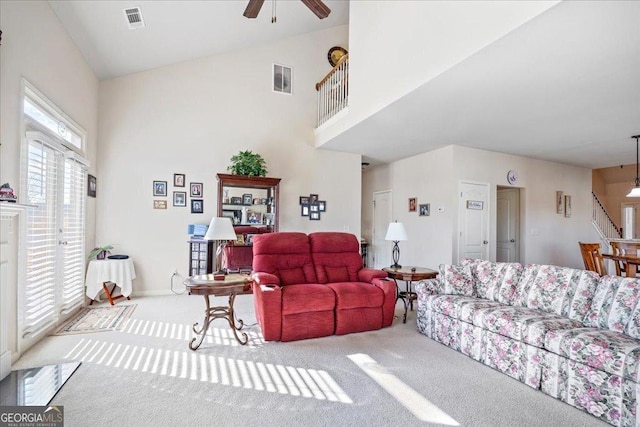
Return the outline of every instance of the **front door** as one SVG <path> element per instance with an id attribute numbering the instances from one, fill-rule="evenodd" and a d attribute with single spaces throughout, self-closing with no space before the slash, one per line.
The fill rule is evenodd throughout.
<path id="1" fill-rule="evenodd" d="M 473 258 L 489 260 L 489 202 L 489 184 L 466 182 L 460 182 L 459 199 L 459 223 L 458 246 L 458 261 L 464 258 Z"/>
<path id="2" fill-rule="evenodd" d="M 520 190 L 517 188 L 499 188 L 497 191 L 497 226 L 496 231 L 497 235 L 496 244 L 496 260 L 499 262 L 519 262 L 519 210 Z"/>

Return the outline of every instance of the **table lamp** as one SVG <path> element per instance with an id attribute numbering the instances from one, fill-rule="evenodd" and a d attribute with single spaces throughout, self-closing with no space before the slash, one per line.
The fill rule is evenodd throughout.
<path id="1" fill-rule="evenodd" d="M 394 244 L 392 252 L 393 261 L 394 263 L 389 267 L 398 269 L 402 267 L 398 264 L 400 252 L 398 245 L 398 241 L 404 241 L 409 240 L 405 229 L 402 223 L 399 223 L 396 221 L 390 223 L 384 240 L 393 241 Z"/>
<path id="2" fill-rule="evenodd" d="M 212 240 L 217 242 L 216 255 L 216 274 L 223 274 L 220 263 L 220 255 L 224 246 L 225 246 L 229 240 L 236 240 L 236 235 L 230 218 L 226 217 L 213 217 L 204 237 L 205 240 Z"/>

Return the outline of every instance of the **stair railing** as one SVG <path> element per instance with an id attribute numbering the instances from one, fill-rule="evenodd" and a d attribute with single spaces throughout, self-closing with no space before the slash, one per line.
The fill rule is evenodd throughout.
<path id="1" fill-rule="evenodd" d="M 592 214 L 592 219 L 594 224 L 606 239 L 618 239 L 622 238 L 622 230 L 618 228 L 596 195 L 592 192 L 593 209 Z"/>
<path id="2" fill-rule="evenodd" d="M 316 89 L 318 93 L 318 103 L 317 128 L 348 106 L 348 54 L 344 54 L 332 69 L 321 81 L 316 84 Z"/>

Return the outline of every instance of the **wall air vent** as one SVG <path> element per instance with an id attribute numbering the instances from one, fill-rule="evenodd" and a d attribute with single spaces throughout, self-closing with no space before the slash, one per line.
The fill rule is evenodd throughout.
<path id="1" fill-rule="evenodd" d="M 273 63 L 273 83 L 272 90 L 275 92 L 287 94 L 292 95 L 292 67 L 290 67 Z"/>
<path id="2" fill-rule="evenodd" d="M 123 9 L 125 15 L 128 23 L 129 29 L 135 29 L 144 28 L 145 26 L 142 15 L 140 7 L 134 7 L 130 8 Z"/>

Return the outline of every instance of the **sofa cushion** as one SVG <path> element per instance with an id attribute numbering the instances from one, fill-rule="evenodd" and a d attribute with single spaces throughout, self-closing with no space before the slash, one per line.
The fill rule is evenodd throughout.
<path id="1" fill-rule="evenodd" d="M 462 266 L 441 264 L 439 268 L 440 272 L 439 278 L 443 284 L 443 293 L 445 294 L 471 296 L 474 295 L 473 278 L 470 266 Z"/>
<path id="2" fill-rule="evenodd" d="M 337 283 L 330 283 L 325 286 L 332 289 L 335 294 L 336 304 L 336 308 L 339 310 L 368 307 L 382 307 L 384 299 L 384 294 L 383 290 L 368 283 L 356 282 L 339 282 Z"/>
<path id="3" fill-rule="evenodd" d="M 640 338 L 640 279 L 618 277 L 620 276 L 603 276 L 599 282 L 590 309 L 584 319 L 584 326 L 609 329 L 617 332 L 621 332 L 636 338 Z"/>
<path id="4" fill-rule="evenodd" d="M 309 239 L 306 234 L 294 232 L 263 233 L 255 236 L 253 247 L 253 271 L 262 272 L 273 274 L 279 277 L 283 286 L 294 284 L 309 283 L 318 283 L 310 251 Z"/>
<path id="5" fill-rule="evenodd" d="M 328 286 L 320 284 L 306 284 L 297 286 L 287 286 L 282 288 L 282 314 L 284 315 L 332 310 L 335 308 L 336 300 L 334 292 Z"/>
<path id="6" fill-rule="evenodd" d="M 358 271 L 362 269 L 363 265 L 362 258 L 359 252 L 360 246 L 358 241 L 355 235 L 349 233 L 335 232 L 318 232 L 309 234 L 310 249 L 318 281 L 318 283 L 328 283 L 344 281 L 358 282 Z"/>
<path id="7" fill-rule="evenodd" d="M 569 329 L 581 326 L 581 322 L 576 320 L 569 319 L 558 315 L 542 312 L 538 310 L 529 308 L 508 306 L 503 306 L 484 310 L 474 317 L 474 325 L 484 328 L 492 332 L 541 348 L 544 346 L 544 340 L 547 332 L 558 329 Z"/>
<path id="8" fill-rule="evenodd" d="M 426 297 L 427 301 L 428 307 L 434 311 L 468 323 L 472 323 L 474 314 L 478 310 L 488 308 L 496 308 L 502 306 L 498 302 L 459 295 L 431 295 Z"/>
<path id="9" fill-rule="evenodd" d="M 640 358 L 640 340 L 628 336 L 614 331 L 589 328 L 578 328 L 569 330 L 559 330 L 548 332 L 545 341 L 545 348 L 551 352 L 596 369 L 637 382 L 639 377 L 638 373 Z"/>
<path id="10" fill-rule="evenodd" d="M 598 274 L 589 271 L 549 265 L 527 265 L 516 288 L 513 304 L 567 317 L 574 320 L 582 321 L 589 309 L 598 283 Z"/>
<path id="11" fill-rule="evenodd" d="M 485 261 L 480 261 L 475 266 L 476 286 L 476 290 L 478 297 L 509 304 L 513 299 L 517 285 L 521 277 L 524 267 L 518 263 L 508 263 Z"/>

